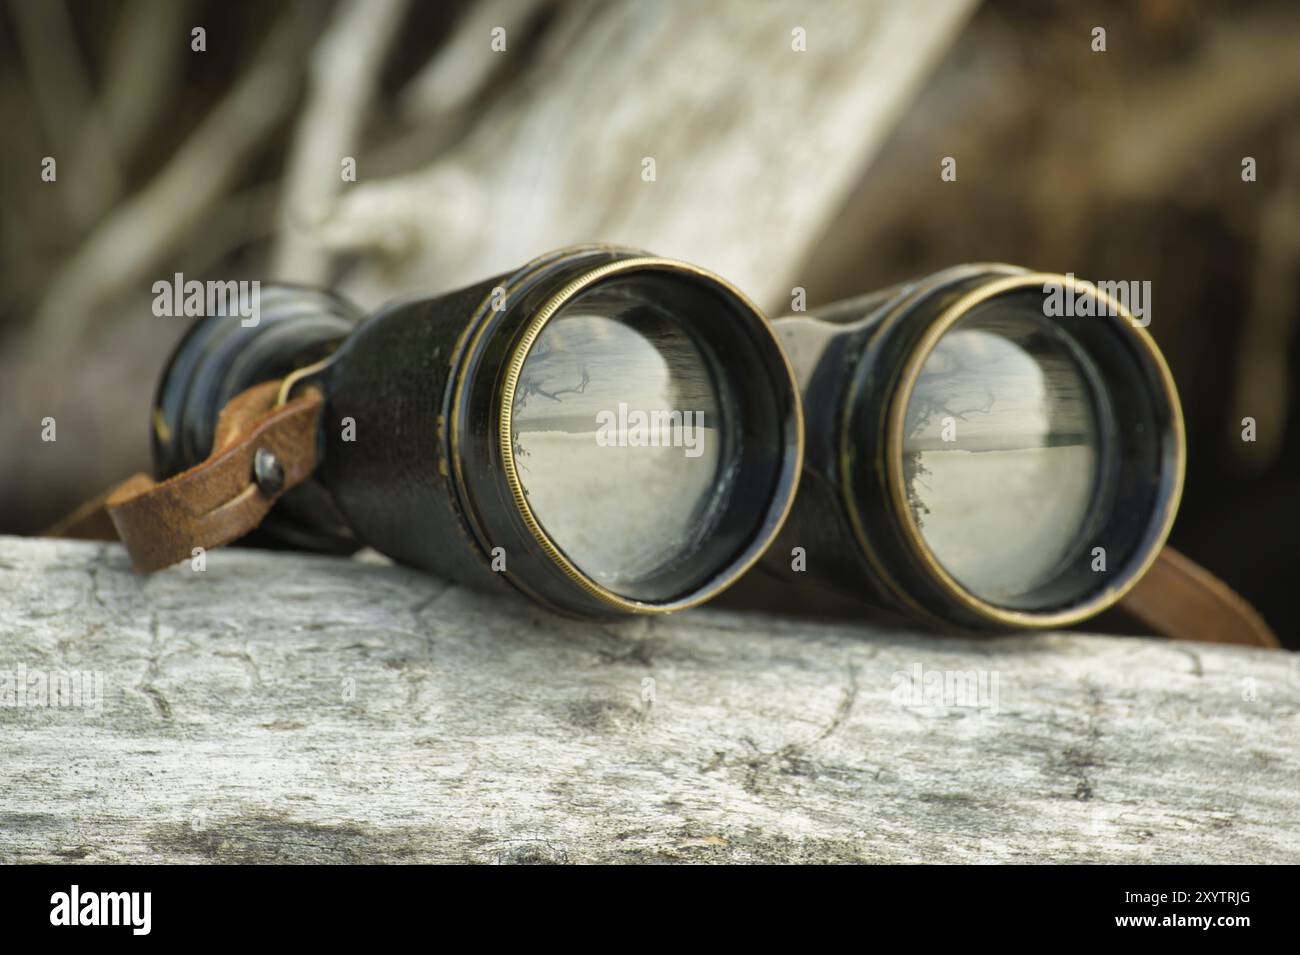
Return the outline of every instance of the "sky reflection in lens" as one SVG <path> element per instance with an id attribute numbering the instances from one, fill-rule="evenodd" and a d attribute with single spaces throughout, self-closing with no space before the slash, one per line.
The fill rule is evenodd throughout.
<path id="1" fill-rule="evenodd" d="M 714 526 L 724 502 L 723 447 L 719 425 L 722 411 L 708 361 L 677 320 L 617 289 L 595 289 L 566 306 L 544 327 L 523 367 L 513 407 L 514 454 L 530 508 L 550 538 L 583 573 L 620 595 L 635 599 L 643 595 L 638 584 L 688 558 Z"/>
<path id="2" fill-rule="evenodd" d="M 961 585 L 987 602 L 1012 602 L 1059 574 L 1065 562 L 1079 558 L 1080 535 L 1086 526 L 1098 479 L 1098 430 L 1089 381 L 1075 357 L 1047 319 L 1029 309 L 993 301 L 970 314 L 943 336 L 926 360 L 907 407 L 903 445 L 906 492 L 912 515 L 935 558 Z"/>

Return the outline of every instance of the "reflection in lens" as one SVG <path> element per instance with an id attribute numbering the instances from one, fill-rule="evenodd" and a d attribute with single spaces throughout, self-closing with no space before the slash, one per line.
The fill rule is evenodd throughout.
<path id="1" fill-rule="evenodd" d="M 527 357 L 516 389 L 512 419 L 514 457 L 530 508 L 547 534 L 581 572 L 620 595 L 635 599 L 651 595 L 641 584 L 685 560 L 713 530 L 726 503 L 727 459 L 730 452 L 720 428 L 723 411 L 711 361 L 678 321 L 616 283 L 591 289 L 562 308 L 544 327 Z"/>
<path id="2" fill-rule="evenodd" d="M 927 545 L 944 569 L 971 593 L 991 603 L 1015 604 L 1033 589 L 1054 579 L 1079 552 L 1098 482 L 1099 444 L 1093 389 L 1080 362 L 1051 322 L 1031 309 L 995 301 L 974 309 L 941 338 L 924 363 L 906 410 L 903 465 L 908 505 Z"/>

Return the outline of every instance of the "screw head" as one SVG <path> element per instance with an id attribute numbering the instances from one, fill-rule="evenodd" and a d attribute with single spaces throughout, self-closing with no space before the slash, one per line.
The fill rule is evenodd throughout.
<path id="1" fill-rule="evenodd" d="M 284 481 L 284 471 L 282 465 L 273 453 L 260 447 L 255 453 L 253 464 L 253 472 L 255 480 L 260 490 L 267 496 L 273 496 L 277 494 L 283 489 Z"/>

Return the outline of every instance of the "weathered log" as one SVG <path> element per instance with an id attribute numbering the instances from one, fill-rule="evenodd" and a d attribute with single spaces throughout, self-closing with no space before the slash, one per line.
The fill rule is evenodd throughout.
<path id="1" fill-rule="evenodd" d="M 0 861 L 447 861 L 1300 862 L 1300 673 L 1294 655 L 1241 648 L 1069 634 L 960 639 L 894 630 L 882 623 L 831 623 L 713 610 L 607 625 L 576 624 L 509 597 L 485 597 L 407 569 L 368 561 L 233 549 L 210 552 L 202 573 L 185 564 L 146 578 L 135 576 L 118 545 L 0 537 L 0 758 Z M 90 673 L 70 702 L 57 675 Z M 26 698 L 19 706 L 15 680 L 22 667 Z"/>

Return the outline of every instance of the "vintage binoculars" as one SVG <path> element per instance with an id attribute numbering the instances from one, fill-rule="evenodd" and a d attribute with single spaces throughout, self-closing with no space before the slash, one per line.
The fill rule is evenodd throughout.
<path id="1" fill-rule="evenodd" d="M 769 572 L 811 580 L 934 623 L 971 626 L 1060 626 L 1113 605 L 1154 560 L 1171 527 L 1180 494 L 1185 456 L 1181 414 L 1171 377 L 1153 342 L 1116 300 L 1080 282 L 1004 266 L 966 266 L 812 313 L 769 322 L 740 291 L 705 270 L 623 248 L 584 247 L 557 252 L 462 291 L 394 302 L 368 317 L 332 293 L 285 286 L 263 288 L 257 326 L 220 316 L 204 317 L 183 338 L 161 379 L 154 411 L 154 460 L 159 479 L 183 473 L 213 455 L 222 407 L 253 385 L 280 380 L 281 402 L 312 388 L 322 397 L 314 470 L 278 500 L 257 534 L 297 547 L 345 552 L 366 544 L 402 562 L 478 587 L 510 585 L 551 609 L 586 618 L 678 610 L 711 598 L 761 560 Z M 1092 303 L 1087 318 L 1046 315 L 1044 289 L 1054 281 Z"/>

